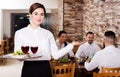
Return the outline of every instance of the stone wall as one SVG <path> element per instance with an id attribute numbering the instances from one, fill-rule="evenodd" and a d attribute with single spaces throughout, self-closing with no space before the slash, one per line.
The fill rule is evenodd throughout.
<path id="1" fill-rule="evenodd" d="M 85 4 L 84 8 L 82 9 L 84 9 L 83 22 L 83 33 L 86 33 L 88 31 L 93 31 L 96 35 L 96 41 L 101 44 L 103 43 L 101 42 L 103 38 L 104 32 L 108 30 L 111 30 L 115 32 L 117 36 L 117 44 L 120 44 L 120 2 L 103 2 L 101 3 L 89 3 Z"/>

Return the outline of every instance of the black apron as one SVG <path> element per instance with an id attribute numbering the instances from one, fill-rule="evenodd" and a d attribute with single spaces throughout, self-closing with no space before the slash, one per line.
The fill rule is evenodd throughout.
<path id="1" fill-rule="evenodd" d="M 22 69 L 22 73 L 21 77 L 52 77 L 52 75 L 49 61 L 45 60 L 47 61 L 24 61 L 24 64 Z"/>

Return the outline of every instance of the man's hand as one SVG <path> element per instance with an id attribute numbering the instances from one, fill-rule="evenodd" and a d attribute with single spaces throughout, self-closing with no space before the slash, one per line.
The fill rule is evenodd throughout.
<path id="1" fill-rule="evenodd" d="M 92 61 L 91 60 L 91 58 L 89 58 L 85 61 L 88 62 Z"/>

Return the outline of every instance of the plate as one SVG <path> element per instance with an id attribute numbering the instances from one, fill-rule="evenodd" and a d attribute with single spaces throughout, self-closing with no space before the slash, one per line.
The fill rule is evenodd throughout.
<path id="1" fill-rule="evenodd" d="M 39 56 L 33 55 L 35 56 L 31 55 L 15 55 L 13 53 L 9 54 L 8 54 L 1 57 L 6 58 L 19 59 L 25 59 L 38 58 L 43 56 Z"/>
<path id="2" fill-rule="evenodd" d="M 12 53 L 13 54 L 8 54 L 3 56 L 3 58 L 12 58 L 19 59 L 23 59 L 27 57 L 26 55 L 15 55 Z"/>

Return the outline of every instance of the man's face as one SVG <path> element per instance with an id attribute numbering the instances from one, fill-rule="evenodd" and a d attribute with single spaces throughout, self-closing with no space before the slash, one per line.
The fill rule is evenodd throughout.
<path id="1" fill-rule="evenodd" d="M 87 40 L 89 44 L 92 44 L 94 40 L 94 34 L 88 34 L 87 36 Z"/>
<path id="2" fill-rule="evenodd" d="M 67 38 L 67 34 L 64 33 L 60 35 L 62 36 L 59 37 L 59 41 L 62 43 L 64 43 L 65 42 Z"/>

